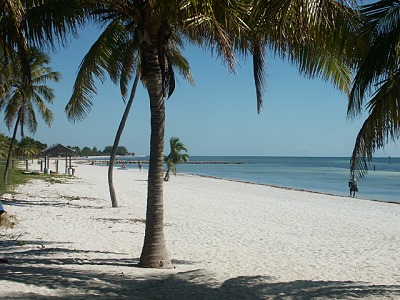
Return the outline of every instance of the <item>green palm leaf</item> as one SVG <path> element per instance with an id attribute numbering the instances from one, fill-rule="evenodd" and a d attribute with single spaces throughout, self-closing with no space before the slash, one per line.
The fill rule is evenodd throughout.
<path id="1" fill-rule="evenodd" d="M 368 116 L 358 134 L 352 155 L 350 172 L 358 171 L 358 176 L 363 177 L 368 169 L 367 162 L 371 161 L 373 154 L 376 150 L 384 147 L 389 141 L 393 141 L 399 138 L 400 112 L 399 108 L 400 82 L 400 70 L 399 66 L 400 56 L 399 48 L 400 40 L 400 2 L 392 0 L 386 0 L 362 7 L 361 11 L 367 20 L 364 30 L 365 34 L 370 36 L 370 46 L 364 58 L 360 63 L 353 84 L 349 98 L 348 116 L 353 118 L 361 113 L 364 107 L 368 110 Z M 365 98 L 372 97 L 366 105 L 364 105 Z"/>

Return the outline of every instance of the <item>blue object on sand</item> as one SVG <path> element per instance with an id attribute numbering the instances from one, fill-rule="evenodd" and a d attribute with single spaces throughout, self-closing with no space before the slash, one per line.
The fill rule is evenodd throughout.
<path id="1" fill-rule="evenodd" d="M 3 208 L 1 201 L 0 203 L 0 215 L 1 215 L 5 212 Z"/>

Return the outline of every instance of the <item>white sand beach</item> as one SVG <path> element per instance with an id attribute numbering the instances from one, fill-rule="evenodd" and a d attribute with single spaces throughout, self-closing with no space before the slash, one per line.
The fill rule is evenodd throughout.
<path id="1" fill-rule="evenodd" d="M 166 243 L 175 268 L 166 270 L 136 268 L 143 244 L 147 186 L 147 172 L 134 169 L 114 171 L 114 181 L 120 208 L 111 208 L 107 179 L 107 167 L 78 164 L 74 178 L 67 176 L 59 182 L 35 180 L 17 188 L 13 195 L 4 195 L 2 202 L 6 211 L 18 218 L 18 225 L 12 229 L 0 229 L 1 239 L 0 258 L 7 260 L 0 264 L 0 299 L 357 299 L 400 299 L 400 205 L 276 188 L 267 186 L 187 175 L 172 176 L 170 182 L 164 183 L 165 221 Z"/>

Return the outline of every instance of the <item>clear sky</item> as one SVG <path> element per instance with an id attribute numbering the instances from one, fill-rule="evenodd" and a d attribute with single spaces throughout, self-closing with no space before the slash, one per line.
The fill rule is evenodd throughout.
<path id="1" fill-rule="evenodd" d="M 251 62 L 240 60 L 234 75 L 215 56 L 196 48 L 189 47 L 183 52 L 190 63 L 196 86 L 192 86 L 179 76 L 175 92 L 166 103 L 166 152 L 170 137 L 178 137 L 189 149 L 189 155 L 313 156 L 350 156 L 358 130 L 361 126 L 363 118 L 351 121 L 346 118 L 347 100 L 345 95 L 334 88 L 331 83 L 316 79 L 307 79 L 300 76 L 295 66 L 270 56 L 267 61 L 268 69 L 267 87 L 264 97 L 264 104 L 261 114 L 257 114 L 256 101 Z M 71 42 L 68 48 L 60 50 L 56 55 L 52 55 L 52 69 L 62 73 L 62 79 L 59 83 L 51 84 L 56 93 L 55 103 L 49 106 L 56 116 L 50 129 L 42 121 L 34 138 L 48 144 L 61 143 L 65 145 L 103 149 L 112 144 L 124 110 L 124 105 L 118 88 L 108 79 L 104 84 L 98 83 L 98 93 L 93 99 L 94 105 L 87 118 L 80 122 L 71 123 L 67 120 L 64 109 L 72 93 L 72 88 L 80 62 L 98 35 L 97 30 L 90 29 L 83 32 L 80 38 Z M 136 154 L 149 154 L 150 116 L 148 94 L 140 83 L 120 144 Z M 400 156 L 400 149 L 394 144 L 390 144 L 382 151 L 377 151 L 376 156 Z M 11 135 L 9 131 L 4 130 L 5 134 Z"/>

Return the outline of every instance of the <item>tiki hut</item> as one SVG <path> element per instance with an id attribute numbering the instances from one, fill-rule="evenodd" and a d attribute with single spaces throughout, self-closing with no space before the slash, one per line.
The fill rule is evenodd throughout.
<path id="1" fill-rule="evenodd" d="M 50 156 L 55 157 L 65 157 L 65 174 L 69 173 L 72 175 L 73 171 L 72 167 L 71 158 L 72 154 L 76 151 L 72 149 L 61 144 L 56 144 L 49 147 L 42 151 L 45 157 L 44 164 L 44 173 L 50 173 L 50 166 L 49 164 Z M 56 160 L 56 173 L 58 173 L 58 160 Z"/>

